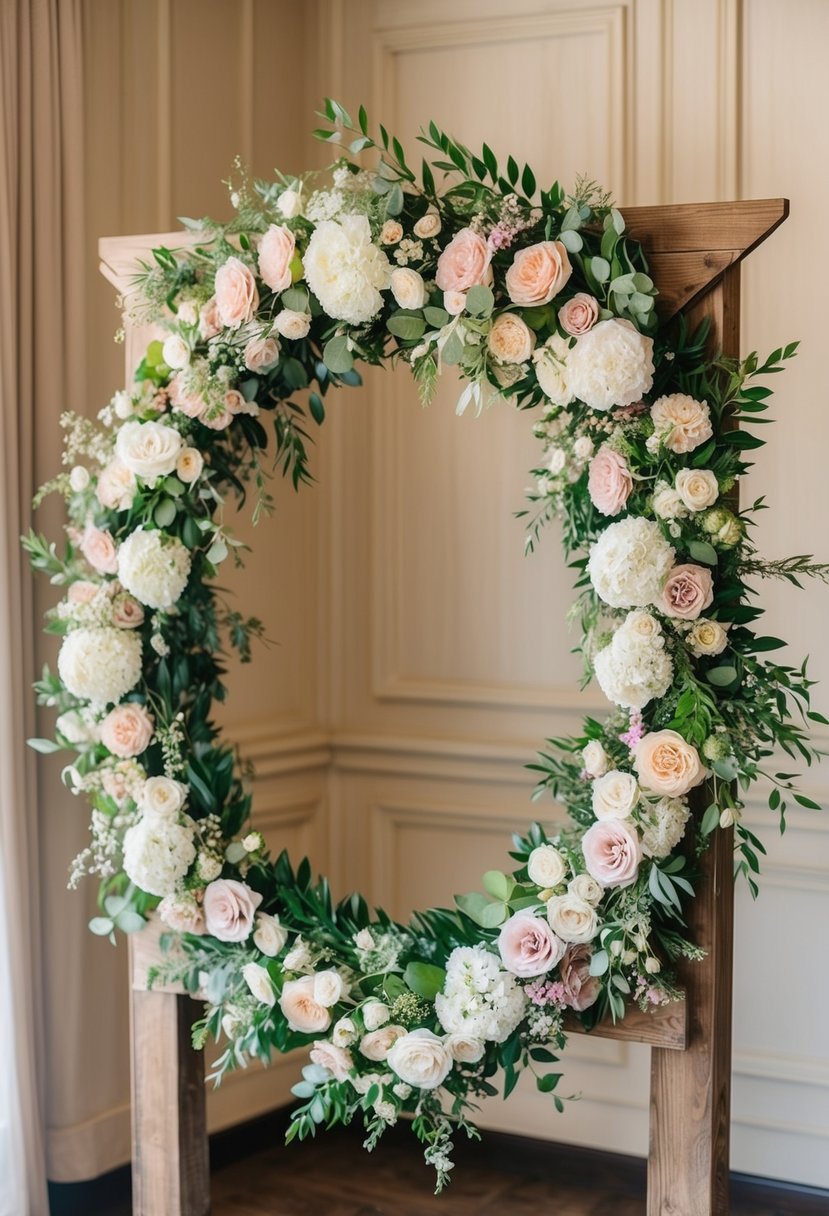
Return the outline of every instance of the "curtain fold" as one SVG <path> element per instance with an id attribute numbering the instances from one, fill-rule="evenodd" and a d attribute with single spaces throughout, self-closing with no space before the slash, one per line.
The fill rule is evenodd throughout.
<path id="1" fill-rule="evenodd" d="M 19 546 L 19 536 L 29 528 L 32 491 L 48 466 L 57 469 L 58 413 L 82 399 L 84 354 L 80 262 L 83 244 L 83 121 L 81 0 L 0 0 L 0 450 L 2 518 L 0 522 L 0 785 L 0 1021 L 6 1058 L 0 1074 L 0 1155 L 0 1216 L 48 1216 L 44 1159 L 45 1090 L 40 873 L 44 839 L 40 839 L 36 768 L 24 738 L 36 732 L 30 686 L 35 670 L 35 609 L 32 581 Z"/>

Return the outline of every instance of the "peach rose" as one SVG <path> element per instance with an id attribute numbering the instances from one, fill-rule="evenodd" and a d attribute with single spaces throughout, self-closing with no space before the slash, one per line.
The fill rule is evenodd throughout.
<path id="1" fill-rule="evenodd" d="M 506 364 L 520 364 L 529 359 L 535 346 L 535 336 L 523 320 L 516 313 L 504 312 L 497 317 L 488 335 L 487 344 L 492 356 L 500 362 Z"/>
<path id="2" fill-rule="evenodd" d="M 439 213 L 433 210 L 429 210 L 419 219 L 416 222 L 413 230 L 416 237 L 421 240 L 426 239 L 433 239 L 440 233 L 442 226 L 441 219 Z"/>
<path id="3" fill-rule="evenodd" d="M 117 570 L 117 549 L 110 533 L 91 526 L 86 528 L 79 546 L 84 557 L 94 569 L 103 574 L 114 574 Z"/>
<path id="4" fill-rule="evenodd" d="M 136 481 L 134 475 L 119 458 L 115 458 L 99 473 L 95 493 L 101 506 L 107 509 L 119 511 L 130 509 L 136 492 Z"/>
<path id="5" fill-rule="evenodd" d="M 88 580 L 78 580 L 70 585 L 67 592 L 67 598 L 69 602 L 78 605 L 88 604 L 94 598 L 98 591 L 99 585 Z"/>
<path id="6" fill-rule="evenodd" d="M 219 879 L 210 883 L 205 890 L 203 903 L 207 932 L 221 941 L 240 942 L 247 939 L 253 927 L 255 911 L 263 899 L 261 894 L 254 891 L 245 883 L 230 879 Z"/>
<path id="7" fill-rule="evenodd" d="M 598 301 L 592 296 L 586 293 L 580 292 L 563 304 L 558 313 L 558 322 L 568 335 L 577 337 L 589 331 L 598 320 L 599 310 Z"/>
<path id="8" fill-rule="evenodd" d="M 233 415 L 246 412 L 247 408 L 247 403 L 245 398 L 239 390 L 235 389 L 229 389 L 224 395 L 223 401 L 226 410 Z"/>
<path id="9" fill-rule="evenodd" d="M 205 399 L 199 394 L 185 390 L 180 376 L 176 375 L 171 379 L 168 387 L 170 400 L 173 409 L 193 418 L 200 418 L 207 407 Z"/>
<path id="10" fill-rule="evenodd" d="M 547 972 L 558 962 L 564 952 L 564 945 L 554 933 L 547 922 L 525 910 L 516 913 L 505 922 L 499 935 L 498 946 L 502 961 L 507 970 L 522 978 L 538 976 Z"/>
<path id="11" fill-rule="evenodd" d="M 195 447 L 189 446 L 182 449 L 179 455 L 176 466 L 176 473 L 180 480 L 186 484 L 192 484 L 200 475 L 205 464 L 201 452 Z"/>
<path id="12" fill-rule="evenodd" d="M 572 269 L 566 249 L 560 241 L 545 241 L 520 250 L 516 255 L 506 274 L 505 284 L 510 299 L 513 303 L 523 306 L 544 305 L 553 299 L 562 289 L 570 277 Z"/>
<path id="13" fill-rule="evenodd" d="M 674 730 L 662 730 L 645 734 L 636 747 L 634 761 L 640 783 L 644 788 L 655 793 L 672 797 L 680 797 L 702 782 L 706 773 L 696 749 Z"/>
<path id="14" fill-rule="evenodd" d="M 492 255 L 484 238 L 469 228 L 464 228 L 455 235 L 440 255 L 437 263 L 436 282 L 439 289 L 444 292 L 464 292 L 473 286 L 483 284 L 488 274 Z"/>
<path id="15" fill-rule="evenodd" d="M 364 1035 L 360 1042 L 359 1049 L 364 1056 L 372 1061 L 379 1062 L 386 1059 L 389 1052 L 397 1039 L 403 1037 L 407 1032 L 403 1025 L 389 1024 Z"/>
<path id="16" fill-rule="evenodd" d="M 217 310 L 223 326 L 234 329 L 251 320 L 259 303 L 259 297 L 254 276 L 250 269 L 238 257 L 232 256 L 217 270 L 215 278 L 215 294 Z"/>
<path id="17" fill-rule="evenodd" d="M 403 226 L 397 221 L 392 219 L 385 222 L 380 234 L 380 243 L 386 245 L 394 245 L 400 242 L 403 236 Z"/>
<path id="18" fill-rule="evenodd" d="M 248 370 L 256 372 L 265 371 L 274 366 L 279 361 L 280 348 L 277 340 L 271 336 L 266 338 L 259 337 L 251 339 L 245 347 L 243 356 L 245 365 Z"/>
<path id="19" fill-rule="evenodd" d="M 575 944 L 568 947 L 561 961 L 559 972 L 560 980 L 565 990 L 564 1003 L 576 1011 L 582 1011 L 593 1005 L 599 996 L 601 985 L 600 978 L 590 975 L 589 970 L 593 950 L 585 944 Z"/>
<path id="20" fill-rule="evenodd" d="M 113 624 L 119 628 L 132 629 L 137 628 L 143 623 L 145 615 L 143 605 L 136 599 L 127 593 L 123 592 L 117 595 L 113 601 L 112 608 Z"/>
<path id="21" fill-rule="evenodd" d="M 603 887 L 623 887 L 631 885 L 637 879 L 642 853 L 641 844 L 636 830 L 624 820 L 612 819 L 595 822 L 582 837 L 582 849 L 587 871 Z"/>
<path id="22" fill-rule="evenodd" d="M 350 1052 L 344 1048 L 327 1041 L 315 1043 L 309 1054 L 312 1062 L 321 1066 L 329 1071 L 337 1082 L 344 1082 L 353 1068 L 353 1061 Z"/>
<path id="23" fill-rule="evenodd" d="M 232 422 L 234 416 L 229 409 L 225 408 L 218 411 L 206 414 L 200 418 L 201 423 L 206 427 L 215 431 L 225 430 Z"/>
<path id="24" fill-rule="evenodd" d="M 319 1034 L 327 1031 L 331 1023 L 331 1015 L 328 1009 L 314 998 L 314 976 L 305 976 L 295 980 L 289 980 L 284 983 L 279 1004 L 290 1029 L 304 1034 Z"/>
<path id="25" fill-rule="evenodd" d="M 711 572 L 707 568 L 693 564 L 678 564 L 671 570 L 662 590 L 660 607 L 670 617 L 686 620 L 695 620 L 713 602 L 713 585 Z"/>
<path id="26" fill-rule="evenodd" d="M 590 462 L 588 478 L 588 491 L 594 506 L 605 516 L 615 516 L 624 509 L 633 487 L 633 479 L 628 465 L 623 456 L 608 446 L 603 444 Z"/>
<path id="27" fill-rule="evenodd" d="M 466 306 L 466 293 L 461 291 L 446 291 L 443 297 L 443 304 L 446 311 L 453 316 L 458 316 L 463 312 Z"/>
<path id="28" fill-rule="evenodd" d="M 288 288 L 292 282 L 291 264 L 295 251 L 296 241 L 293 232 L 285 226 L 271 224 L 263 236 L 258 249 L 259 272 L 262 279 L 273 292 L 280 293 Z"/>
<path id="29" fill-rule="evenodd" d="M 207 341 L 220 333 L 223 327 L 215 295 L 200 308 L 198 321 L 199 331 L 202 340 Z"/>
<path id="30" fill-rule="evenodd" d="M 707 401 L 700 402 L 685 394 L 672 394 L 659 398 L 651 407 L 651 415 L 655 428 L 655 433 L 670 450 L 679 454 L 690 452 L 712 437 L 713 433 Z"/>
<path id="31" fill-rule="evenodd" d="M 144 706 L 137 703 L 128 702 L 118 706 L 111 710 L 101 723 L 101 741 L 110 752 L 122 758 L 129 758 L 139 755 L 148 747 L 153 735 L 154 727 L 153 719 Z"/>

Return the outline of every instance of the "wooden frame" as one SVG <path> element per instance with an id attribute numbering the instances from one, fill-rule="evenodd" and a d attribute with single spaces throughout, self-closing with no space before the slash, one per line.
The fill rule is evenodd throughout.
<path id="1" fill-rule="evenodd" d="M 733 925 L 733 841 L 731 831 L 717 831 L 703 861 L 704 874 L 688 916 L 690 936 L 707 951 L 705 960 L 682 968 L 686 1000 L 643 1015 L 633 1008 L 621 1023 L 597 1027 L 594 1036 L 647 1043 L 652 1047 L 647 1216 L 728 1216 Z M 147 990 L 147 969 L 158 956 L 157 932 L 152 926 L 130 941 L 132 988 L 133 1216 L 206 1216 L 210 1208 L 203 1058 L 190 1047 L 189 1030 L 197 1006 L 176 987 Z M 664 320 L 683 310 L 693 324 L 708 316 L 712 323 L 711 347 L 731 356 L 739 354 L 740 261 L 786 220 L 787 199 L 638 208 L 624 210 L 629 232 L 643 243 L 659 293 L 658 309 Z M 109 238 L 100 242 L 103 274 L 122 292 L 128 290 L 129 264 L 155 244 L 181 245 L 192 240 L 186 233 L 134 238 Z M 128 338 L 128 365 L 133 352 Z M 696 810 L 706 805 L 701 794 Z"/>

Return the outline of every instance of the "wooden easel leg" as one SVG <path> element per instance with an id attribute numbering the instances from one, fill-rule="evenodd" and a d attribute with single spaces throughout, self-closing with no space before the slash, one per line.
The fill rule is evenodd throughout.
<path id="1" fill-rule="evenodd" d="M 132 990 L 132 1166 L 133 1216 L 207 1216 L 210 1209 L 210 1189 L 203 1056 L 191 1046 L 190 1028 L 200 1008 L 189 998 L 168 992 Z"/>
<path id="2" fill-rule="evenodd" d="M 688 965 L 683 971 L 689 1019 L 689 1045 L 685 1052 L 652 1049 L 650 1139 L 647 1216 L 727 1216 L 729 1209 L 729 1166 L 733 959 L 733 831 L 717 831 L 703 861 L 705 872 L 689 915 L 689 936 L 708 952 L 704 962 Z"/>

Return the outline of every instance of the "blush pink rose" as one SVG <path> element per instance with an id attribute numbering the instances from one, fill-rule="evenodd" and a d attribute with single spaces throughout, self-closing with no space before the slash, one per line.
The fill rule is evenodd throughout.
<path id="1" fill-rule="evenodd" d="M 597 509 L 606 516 L 615 516 L 624 509 L 633 487 L 633 479 L 626 461 L 623 456 L 604 444 L 590 461 L 588 479 L 588 489 L 591 500 Z"/>
<path id="2" fill-rule="evenodd" d="M 471 287 L 483 284 L 488 275 L 492 255 L 485 239 L 468 227 L 456 234 L 440 255 L 437 263 L 436 278 L 437 285 L 443 292 L 465 292 Z"/>
<path id="3" fill-rule="evenodd" d="M 229 389 L 224 396 L 224 404 L 227 410 L 232 416 L 247 411 L 247 403 L 242 393 L 235 389 Z"/>
<path id="4" fill-rule="evenodd" d="M 153 735 L 154 721 L 143 705 L 135 703 L 126 703 L 113 708 L 101 722 L 101 741 L 110 752 L 124 759 L 140 755 L 148 747 Z"/>
<path id="5" fill-rule="evenodd" d="M 279 1002 L 280 1008 L 285 1016 L 290 1029 L 300 1033 L 313 1034 L 321 1034 L 328 1030 L 331 1023 L 331 1015 L 328 1008 L 315 999 L 314 992 L 315 976 L 305 976 L 295 980 L 289 980 L 284 983 Z"/>
<path id="6" fill-rule="evenodd" d="M 198 325 L 201 338 L 206 341 L 220 333 L 222 328 L 222 323 L 215 296 L 213 296 L 200 308 Z"/>
<path id="7" fill-rule="evenodd" d="M 103 574 L 116 574 L 118 564 L 116 546 L 110 533 L 93 527 L 87 527 L 84 533 L 79 547 L 84 557 L 94 569 Z"/>
<path id="8" fill-rule="evenodd" d="M 234 329 L 251 320 L 259 303 L 259 297 L 254 276 L 250 269 L 237 257 L 231 256 L 217 271 L 215 279 L 215 296 L 218 313 L 223 326 Z"/>
<path id="9" fill-rule="evenodd" d="M 259 337 L 250 340 L 245 347 L 243 356 L 246 368 L 251 371 L 257 372 L 267 370 L 275 365 L 279 361 L 280 349 L 277 340 L 272 337 L 263 338 Z"/>
<path id="10" fill-rule="evenodd" d="M 353 1061 L 350 1052 L 345 1049 L 327 1041 L 323 1041 L 315 1044 L 310 1053 L 311 1061 L 327 1069 L 338 1082 L 344 1082 L 353 1068 Z"/>
<path id="11" fill-rule="evenodd" d="M 686 620 L 694 620 L 713 603 L 713 584 L 711 572 L 707 568 L 693 564 L 680 564 L 673 567 L 662 590 L 660 607 L 670 617 Z"/>
<path id="12" fill-rule="evenodd" d="M 373 1061 L 378 1062 L 385 1060 L 397 1039 L 406 1035 L 407 1031 L 403 1026 L 395 1024 L 387 1024 L 363 1036 L 359 1045 L 360 1052 L 367 1058 Z"/>
<path id="13" fill-rule="evenodd" d="M 287 226 L 271 224 L 259 244 L 258 257 L 259 271 L 262 279 L 273 292 L 280 293 L 291 285 L 292 277 L 290 265 L 295 253 L 295 236 Z"/>
<path id="14" fill-rule="evenodd" d="M 203 906 L 207 932 L 221 941 L 240 942 L 247 939 L 253 927 L 255 911 L 263 899 L 261 894 L 254 891 L 245 883 L 230 879 L 217 879 L 207 886 L 204 893 Z"/>
<path id="15" fill-rule="evenodd" d="M 681 797 L 703 781 L 706 772 L 696 748 L 675 731 L 668 729 L 645 734 L 636 747 L 634 762 L 641 786 L 654 793 L 671 797 Z"/>
<path id="16" fill-rule="evenodd" d="M 81 605 L 89 603 L 97 593 L 99 585 L 88 580 L 78 580 L 70 585 L 67 594 L 67 598 L 70 603 Z"/>
<path id="17" fill-rule="evenodd" d="M 588 944 L 575 944 L 567 947 L 559 967 L 559 976 L 565 992 L 564 998 L 565 1004 L 576 1011 L 583 1011 L 595 1003 L 599 995 L 601 987 L 600 978 L 588 974 L 593 951 Z"/>
<path id="18" fill-rule="evenodd" d="M 582 848 L 587 872 L 604 887 L 626 887 L 636 880 L 642 856 L 641 842 L 635 829 L 626 820 L 610 819 L 596 822 L 589 828 L 582 839 Z"/>
<path id="19" fill-rule="evenodd" d="M 189 417 L 196 419 L 201 417 L 207 407 L 207 403 L 201 395 L 187 391 L 184 387 L 180 376 L 176 375 L 171 380 L 168 387 L 169 391 L 169 398 L 173 409 L 183 413 Z"/>
<path id="20" fill-rule="evenodd" d="M 564 943 L 555 935 L 547 922 L 528 911 L 521 911 L 510 917 L 502 927 L 498 941 L 499 950 L 504 966 L 512 973 L 523 978 L 538 976 L 547 972 L 557 963 L 564 953 Z"/>
<path id="21" fill-rule="evenodd" d="M 136 482 L 134 474 L 117 456 L 104 467 L 98 476 L 96 487 L 96 495 L 103 508 L 119 511 L 129 509 L 136 495 Z"/>
<path id="22" fill-rule="evenodd" d="M 552 300 L 562 289 L 570 277 L 572 269 L 566 249 L 560 241 L 544 241 L 520 250 L 516 255 L 506 274 L 506 288 L 510 299 L 513 303 L 523 306 L 543 305 Z"/>
<path id="23" fill-rule="evenodd" d="M 217 412 L 203 415 L 200 419 L 201 423 L 206 427 L 215 431 L 220 431 L 225 429 L 232 423 L 234 415 L 227 407 Z"/>
<path id="24" fill-rule="evenodd" d="M 589 294 L 580 292 L 563 304 L 558 313 L 558 322 L 568 335 L 578 337 L 589 331 L 598 320 L 599 310 L 599 305 L 597 300 Z"/>

